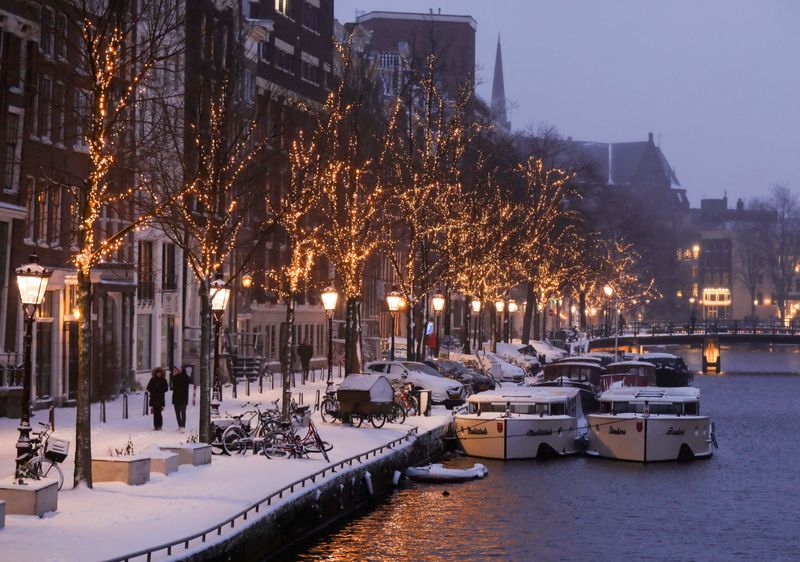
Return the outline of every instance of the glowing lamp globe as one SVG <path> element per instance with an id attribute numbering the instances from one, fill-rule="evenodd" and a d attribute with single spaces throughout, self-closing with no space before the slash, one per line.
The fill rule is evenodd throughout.
<path id="1" fill-rule="evenodd" d="M 432 304 L 434 309 L 437 313 L 441 312 L 444 308 L 445 302 L 445 298 L 442 294 L 437 294 L 432 297 Z"/>
<path id="2" fill-rule="evenodd" d="M 508 311 L 509 313 L 513 313 L 517 312 L 518 308 L 518 306 L 515 300 L 511 299 L 508 302 Z"/>
<path id="3" fill-rule="evenodd" d="M 386 295 L 386 300 L 387 306 L 390 312 L 394 313 L 398 311 L 400 307 L 402 300 L 402 296 L 396 291 L 392 291 Z"/>
<path id="4" fill-rule="evenodd" d="M 251 287 L 253 283 L 253 278 L 251 274 L 247 273 L 243 274 L 241 279 L 242 285 L 246 289 Z"/>
<path id="5" fill-rule="evenodd" d="M 38 262 L 38 256 L 34 254 L 30 256 L 30 263 L 17 268 L 15 272 L 21 300 L 23 305 L 32 306 L 38 306 L 43 302 L 46 292 L 49 279 L 52 273 L 52 269 L 41 266 Z"/>
<path id="6" fill-rule="evenodd" d="M 497 300 L 495 303 L 495 308 L 498 313 L 502 313 L 504 311 L 505 307 L 505 302 L 502 300 Z"/>
<path id="7" fill-rule="evenodd" d="M 482 303 L 479 299 L 473 299 L 471 302 L 472 311 L 477 314 L 481 311 L 481 307 Z"/>
<path id="8" fill-rule="evenodd" d="M 323 304 L 323 308 L 330 317 L 334 313 L 336 306 L 338 298 L 338 294 L 335 288 L 329 286 L 322 290 L 321 295 L 321 299 Z"/>
<path id="9" fill-rule="evenodd" d="M 613 290 L 611 286 L 609 285 L 605 285 L 603 289 L 604 292 L 607 297 L 611 297 L 613 293 Z"/>
<path id="10" fill-rule="evenodd" d="M 219 275 L 211 284 L 211 288 L 210 292 L 212 312 L 221 313 L 226 310 L 231 292 L 229 288 L 225 286 L 225 283 Z"/>

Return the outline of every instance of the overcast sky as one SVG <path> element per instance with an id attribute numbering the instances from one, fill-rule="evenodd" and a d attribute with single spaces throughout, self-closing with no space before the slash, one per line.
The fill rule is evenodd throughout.
<path id="1" fill-rule="evenodd" d="M 703 197 L 721 197 L 726 189 L 731 207 L 738 196 L 747 199 L 765 193 L 774 182 L 783 182 L 800 193 L 800 0 L 441 0 L 430 2 L 415 0 L 335 0 L 335 16 L 342 22 L 354 20 L 356 11 L 383 10 L 421 12 L 441 8 L 443 13 L 473 16 L 477 20 L 476 49 L 479 95 L 489 100 L 497 36 L 501 33 L 506 97 L 513 107 L 510 117 L 514 130 L 544 124 L 555 125 L 564 137 L 604 142 L 645 140 L 652 131 L 695 207 Z"/>

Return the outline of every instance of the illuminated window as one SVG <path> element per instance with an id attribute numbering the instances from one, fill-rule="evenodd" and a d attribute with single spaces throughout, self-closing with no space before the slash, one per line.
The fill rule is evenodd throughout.
<path id="1" fill-rule="evenodd" d="M 289 8 L 289 4 L 290 0 L 275 0 L 275 11 L 287 17 L 290 17 Z"/>

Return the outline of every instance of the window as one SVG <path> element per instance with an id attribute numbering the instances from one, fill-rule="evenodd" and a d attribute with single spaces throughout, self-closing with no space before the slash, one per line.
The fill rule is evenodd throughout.
<path id="1" fill-rule="evenodd" d="M 167 291 L 173 291 L 177 290 L 177 279 L 175 267 L 175 245 L 171 243 L 165 242 L 162 251 L 162 290 Z"/>
<path id="2" fill-rule="evenodd" d="M 82 90 L 76 89 L 74 94 L 75 122 L 75 135 L 73 147 L 82 149 L 86 149 L 87 145 L 85 137 L 84 123 L 88 119 L 89 113 L 89 94 Z"/>
<path id="3" fill-rule="evenodd" d="M 38 136 L 48 139 L 51 131 L 51 113 L 52 91 L 52 80 L 46 76 L 41 76 L 39 85 L 38 122 Z"/>
<path id="4" fill-rule="evenodd" d="M 53 57 L 54 33 L 54 14 L 51 9 L 42 7 L 41 16 L 41 24 L 40 47 L 42 53 L 49 57 Z"/>
<path id="5" fill-rule="evenodd" d="M 270 53 L 270 46 L 268 41 L 263 41 L 259 43 L 259 56 L 261 61 L 268 63 L 270 62 L 269 51 Z"/>
<path id="6" fill-rule="evenodd" d="M 153 266 L 153 245 L 152 241 L 140 240 L 138 244 L 138 254 L 137 273 L 138 277 L 137 292 L 137 297 L 140 303 L 149 303 L 153 301 L 154 297 Z"/>
<path id="7" fill-rule="evenodd" d="M 9 33 L 0 33 L 5 39 L 5 51 L 3 54 L 3 65 L 7 67 L 8 86 L 11 88 L 19 88 L 21 84 L 22 73 L 24 72 L 24 66 L 22 63 L 23 52 L 21 39 Z"/>
<path id="8" fill-rule="evenodd" d="M 302 74 L 301 76 L 304 81 L 311 83 L 315 85 L 319 85 L 319 68 L 316 66 L 306 61 L 302 61 Z"/>
<path id="9" fill-rule="evenodd" d="M 64 94 L 64 84 L 60 82 L 56 82 L 54 90 L 54 99 L 52 123 L 52 135 L 51 137 L 54 143 L 63 143 L 64 137 L 63 133 L 64 115 L 64 106 L 63 102 Z"/>
<path id="10" fill-rule="evenodd" d="M 302 26 L 316 33 L 319 33 L 319 8 L 304 1 Z"/>
<path id="11" fill-rule="evenodd" d="M 252 104 L 254 100 L 255 89 L 254 87 L 253 72 L 249 70 L 245 70 L 243 79 L 242 84 L 242 98 L 247 104 Z"/>
<path id="12" fill-rule="evenodd" d="M 17 183 L 17 173 L 19 164 L 20 150 L 21 146 L 19 140 L 21 130 L 20 127 L 20 116 L 15 113 L 7 113 L 5 136 L 5 144 L 3 152 L 3 188 L 7 190 L 15 190 Z"/>
<path id="13" fill-rule="evenodd" d="M 277 47 L 275 50 L 275 66 L 280 69 L 288 73 L 293 74 L 293 54 Z"/>
<path id="14" fill-rule="evenodd" d="M 291 18 L 290 7 L 290 0 L 275 0 L 275 11 L 285 16 L 286 17 Z"/>
<path id="15" fill-rule="evenodd" d="M 35 207 L 35 216 L 34 242 L 41 243 L 47 241 L 47 227 L 48 205 L 48 186 L 46 180 L 40 180 L 34 203 Z"/>
<path id="16" fill-rule="evenodd" d="M 152 315 L 148 314 L 139 314 L 137 317 L 137 370 L 147 370 L 151 369 L 152 343 Z"/>
<path id="17" fill-rule="evenodd" d="M 67 53 L 67 44 L 68 22 L 67 17 L 64 13 L 56 15 L 56 24 L 54 32 L 55 38 L 55 42 L 54 46 L 55 50 L 55 55 L 62 59 L 66 59 Z"/>
<path id="18" fill-rule="evenodd" d="M 58 246 L 60 242 L 61 208 L 61 189 L 57 186 L 51 186 L 47 194 L 49 199 L 48 204 L 47 229 L 47 241 L 53 246 Z"/>

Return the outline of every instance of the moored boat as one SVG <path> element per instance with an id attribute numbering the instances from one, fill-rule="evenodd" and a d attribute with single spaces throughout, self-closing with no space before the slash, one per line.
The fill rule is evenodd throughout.
<path id="1" fill-rule="evenodd" d="M 539 458 L 574 454 L 583 449 L 586 427 L 584 403 L 594 403 L 594 394 L 585 388 L 569 386 L 530 386 L 526 387 L 500 388 L 469 396 L 467 412 L 455 415 L 455 427 L 456 435 L 465 452 L 471 456 L 506 460 Z"/>
<path id="2" fill-rule="evenodd" d="M 691 387 L 658 388 L 614 385 L 599 396 L 600 413 L 586 415 L 589 425 L 587 455 L 642 462 L 685 460 L 708 457 L 712 455 L 713 426 L 708 417 L 700 415 L 700 391 Z"/>
<path id="3" fill-rule="evenodd" d="M 446 468 L 440 463 L 434 463 L 428 465 L 416 467 L 410 467 L 406 469 L 406 476 L 411 479 L 419 481 L 432 482 L 453 482 L 464 481 L 479 478 L 484 478 L 488 473 L 488 469 L 483 465 L 479 463 L 474 464 L 473 467 L 466 469 Z"/>
<path id="4" fill-rule="evenodd" d="M 673 354 L 660 352 L 656 353 L 654 352 L 639 355 L 637 360 L 652 363 L 655 367 L 655 385 L 661 387 L 681 387 L 688 386 L 693 378 L 693 373 L 691 372 L 682 358 Z"/>

